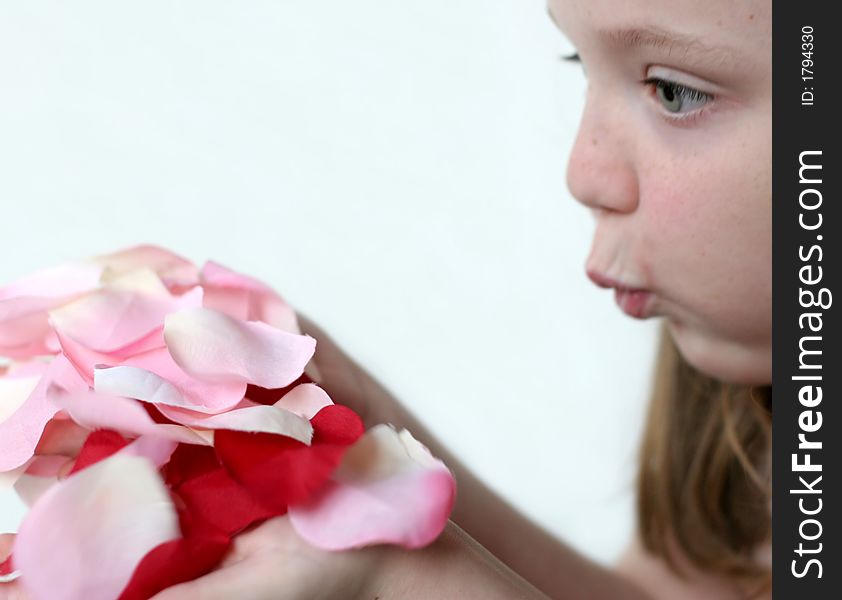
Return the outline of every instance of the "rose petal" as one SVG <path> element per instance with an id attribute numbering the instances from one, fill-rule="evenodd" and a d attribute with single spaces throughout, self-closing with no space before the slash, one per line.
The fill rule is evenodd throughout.
<path id="1" fill-rule="evenodd" d="M 308 419 L 288 410 L 274 406 L 255 405 L 243 408 L 239 408 L 215 415 L 205 415 L 182 409 L 163 406 L 158 407 L 161 413 L 166 417 L 171 420 L 194 429 L 218 430 L 222 429 L 245 432 L 260 433 L 258 432 L 287 436 L 309 445 L 312 438 L 313 429 Z"/>
<path id="2" fill-rule="evenodd" d="M 174 282 L 181 284 L 198 283 L 198 269 L 192 262 L 166 249 L 152 245 L 140 245 L 109 254 L 93 258 L 92 262 L 107 269 L 103 279 L 107 281 L 111 279 L 139 269 L 151 269 L 166 282 Z"/>
<path id="3" fill-rule="evenodd" d="M 111 366 L 119 362 L 121 358 L 91 350 L 79 343 L 69 336 L 64 335 L 59 331 L 55 331 L 62 354 L 89 387 L 94 384 L 94 370 L 97 365 Z"/>
<path id="4" fill-rule="evenodd" d="M 182 444 L 178 446 L 172 455 L 164 471 L 165 482 L 170 489 L 175 489 L 186 481 L 216 470 L 221 464 L 213 448 L 204 446 Z"/>
<path id="5" fill-rule="evenodd" d="M 252 383 L 265 388 L 281 388 L 291 383 L 301 376 L 307 363 L 313 357 L 316 342 L 312 337 L 287 333 L 264 323 L 240 321 L 218 312 L 206 309 L 191 309 L 168 315 L 164 328 L 164 337 L 173 359 L 184 371 L 197 378 L 213 382 L 235 382 Z"/>
<path id="6" fill-rule="evenodd" d="M 424 546 L 435 540 L 445 527 L 455 499 L 455 481 L 446 466 L 435 458 L 406 431 L 398 433 L 387 425 L 378 425 L 370 430 L 346 453 L 341 466 L 327 485 L 308 502 L 289 506 L 290 521 L 297 533 L 314 546 L 331 550 L 340 550 L 387 542 L 413 549 Z"/>
<path id="7" fill-rule="evenodd" d="M 170 313 L 189 308 L 200 307 L 202 303 L 202 289 L 197 287 L 181 296 L 171 296 L 167 291 L 165 296 L 152 295 L 132 290 L 106 289 L 90 294 L 54 310 L 50 314 L 54 327 L 64 336 L 68 336 L 88 349 L 103 353 L 112 353 L 139 341 L 163 325 L 165 317 Z"/>
<path id="8" fill-rule="evenodd" d="M 263 505 L 250 495 L 247 490 L 234 480 L 220 465 L 212 471 L 193 478 L 181 484 L 175 491 L 190 512 L 200 517 L 229 535 L 235 535 L 252 524 L 277 516 L 283 512 Z"/>
<path id="9" fill-rule="evenodd" d="M 196 579 L 209 572 L 221 562 L 230 547 L 230 537 L 188 510 L 182 509 L 178 512 L 181 529 L 184 537 L 166 542 L 153 549 L 141 560 L 127 585 L 118 600 L 146 600 L 161 591 L 176 584 Z"/>
<path id="10" fill-rule="evenodd" d="M 47 424 L 35 449 L 36 455 L 59 455 L 67 457 L 73 457 L 77 456 L 87 437 L 90 433 L 90 429 L 83 427 L 76 423 L 65 413 L 59 412 Z"/>
<path id="11" fill-rule="evenodd" d="M 0 301 L 20 297 L 32 297 L 61 299 L 91 290 L 96 288 L 102 272 L 102 268 L 96 265 L 85 263 L 68 263 L 40 270 L 17 280 L 0 288 Z"/>
<path id="12" fill-rule="evenodd" d="M 42 476 L 23 474 L 17 480 L 14 485 L 14 490 L 22 502 L 28 507 L 34 506 L 41 497 L 59 481 L 59 476 Z M 72 463 L 72 459 L 65 459 L 67 462 Z"/>
<path id="13" fill-rule="evenodd" d="M 47 399 L 47 389 L 54 383 L 70 390 L 84 388 L 85 384 L 68 360 L 62 356 L 58 356 L 50 363 L 38 384 L 23 404 L 18 407 L 16 411 L 0 423 L 0 471 L 11 470 L 21 465 L 31 458 L 43 432 L 46 425 L 59 409 Z"/>
<path id="14" fill-rule="evenodd" d="M 156 467 L 160 468 L 167 464 L 179 443 L 175 440 L 155 435 L 144 435 L 137 438 L 124 448 L 118 452 L 119 455 L 130 456 L 143 457 Z"/>
<path id="15" fill-rule="evenodd" d="M 180 535 L 176 512 L 155 468 L 146 459 L 124 456 L 112 456 L 66 479 L 49 490 L 32 509 L 23 522 L 14 545 L 15 566 L 22 572 L 21 585 L 34 600 L 59 600 L 63 599 L 110 600 L 118 596 L 129 581 L 137 565 L 150 550 Z"/>
<path id="16" fill-rule="evenodd" d="M 88 436 L 70 472 L 72 474 L 89 467 L 113 455 L 127 446 L 130 442 L 117 432 L 106 429 L 102 429 L 93 432 Z"/>
<path id="17" fill-rule="evenodd" d="M 51 388 L 48 394 L 50 401 L 71 415 L 74 421 L 90 429 L 106 429 L 115 430 L 133 436 L 153 436 L 191 444 L 206 444 L 205 439 L 189 429 L 181 426 L 155 423 L 148 413 L 137 401 L 100 392 L 84 390 L 69 393 L 57 388 Z"/>
<path id="18" fill-rule="evenodd" d="M 6 300 L 0 300 L 0 355 L 20 360 L 28 359 L 40 355 L 52 354 L 52 330 L 49 323 L 48 310 L 62 301 L 51 298 L 20 297 Z"/>
<path id="19" fill-rule="evenodd" d="M 237 405 L 244 397 L 246 386 L 245 382 L 214 383 L 198 380 L 182 370 L 173 360 L 166 348 L 161 348 L 128 359 L 120 365 L 110 368 L 94 369 L 94 388 L 99 391 L 152 403 L 179 407 L 200 412 L 213 414 L 223 412 Z"/>
<path id="20" fill-rule="evenodd" d="M 32 394 L 47 367 L 46 363 L 33 363 L 38 365 L 40 372 L 29 374 L 23 376 L 19 373 L 11 373 L 4 376 L 0 377 L 0 424 L 17 411 Z"/>
<path id="21" fill-rule="evenodd" d="M 273 405 L 282 397 L 298 385 L 305 383 L 313 383 L 313 380 L 309 377 L 306 372 L 290 384 L 282 388 L 271 389 L 265 388 L 251 384 L 248 385 L 246 392 L 247 399 L 260 404 L 269 405 Z"/>
<path id="22" fill-rule="evenodd" d="M 297 334 L 301 333 L 294 310 L 270 287 L 256 279 L 236 272 L 213 261 L 207 261 L 201 271 L 202 284 L 206 292 L 204 302 L 204 307 L 222 312 L 237 319 L 249 321 L 261 321 L 287 332 Z"/>
<path id="23" fill-rule="evenodd" d="M 0 493 L 7 491 L 13 488 L 13 487 L 20 477 L 24 475 L 27 469 L 30 465 L 33 459 L 31 458 L 30 460 L 19 466 L 14 469 L 2 472 L 0 472 Z"/>
<path id="24" fill-rule="evenodd" d="M 314 433 L 311 445 L 307 446 L 289 437 L 261 433 L 255 434 L 223 430 L 216 431 L 214 445 L 219 459 L 234 479 L 246 488 L 259 503 L 283 513 L 289 504 L 303 501 L 322 487 L 340 462 L 347 448 L 357 440 L 363 431 L 362 423 L 357 415 L 344 406 L 332 405 L 321 410 L 312 420 Z"/>
<path id="25" fill-rule="evenodd" d="M 34 356 L 54 353 L 53 341 L 48 319 L 48 310 L 71 300 L 80 294 L 95 289 L 98 284 L 101 268 L 94 265 L 74 263 L 43 270 L 16 281 L 0 289 L 0 354 L 18 359 L 26 359 Z"/>
<path id="26" fill-rule="evenodd" d="M 323 408 L 334 404 L 326 392 L 320 387 L 314 384 L 302 384 L 295 387 L 279 399 L 274 405 L 275 406 L 297 414 L 307 419 L 312 419 Z"/>
<path id="27" fill-rule="evenodd" d="M 13 568 L 12 561 L 12 556 L 10 555 L 0 563 L 0 584 L 4 583 L 8 583 L 15 580 L 19 577 L 20 573 Z"/>
<path id="28" fill-rule="evenodd" d="M 43 477 L 58 477 L 62 472 L 68 461 L 73 461 L 70 457 L 59 455 L 50 455 L 42 456 L 36 455 L 29 461 L 28 466 L 25 472 L 28 475 Z"/>

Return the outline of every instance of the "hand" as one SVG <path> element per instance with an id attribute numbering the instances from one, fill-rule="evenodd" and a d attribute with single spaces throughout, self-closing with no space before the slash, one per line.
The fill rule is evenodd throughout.
<path id="1" fill-rule="evenodd" d="M 326 552 L 310 546 L 296 535 L 286 517 L 278 517 L 236 537 L 232 549 L 216 570 L 198 579 L 171 587 L 154 596 L 153 600 L 228 600 L 232 598 L 243 600 L 345 600 L 349 598 L 366 597 L 369 586 L 373 584 L 376 571 L 385 548 L 373 548 L 344 552 Z M 29 600 L 18 581 L 0 584 L 0 600 Z M 6 560 L 14 540 L 14 534 L 1 534 L 0 539 L 0 560 Z"/>
<path id="2" fill-rule="evenodd" d="M 335 402 L 347 406 L 359 414 L 367 429 L 379 423 L 391 423 L 397 426 L 404 426 L 401 415 L 402 409 L 396 399 L 378 382 L 340 348 L 323 330 L 307 317 L 299 314 L 298 318 L 302 332 L 316 338 L 317 344 L 314 359 L 317 383 L 323 387 Z"/>
<path id="3" fill-rule="evenodd" d="M 322 551 L 307 544 L 296 535 L 287 517 L 279 517 L 265 522 L 249 532 L 242 533 L 235 538 L 233 547 L 218 569 L 198 579 L 171 587 L 154 596 L 152 600 L 227 600 L 234 598 L 245 600 L 344 600 L 366 596 L 374 578 L 375 569 L 385 548 L 372 548 L 343 552 Z"/>

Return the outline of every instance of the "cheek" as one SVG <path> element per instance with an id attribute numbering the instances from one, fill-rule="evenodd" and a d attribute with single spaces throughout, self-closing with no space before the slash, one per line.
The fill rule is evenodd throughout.
<path id="1" fill-rule="evenodd" d="M 717 155 L 696 155 L 690 160 L 661 163 L 641 176 L 640 209 L 645 231 L 641 245 L 650 276 L 656 289 L 661 289 L 666 299 L 677 304 L 690 322 L 725 335 L 756 336 L 768 329 L 771 309 L 771 197 L 765 163 L 758 160 L 755 171 L 746 170 L 746 160 L 724 160 L 733 153 L 721 152 Z"/>

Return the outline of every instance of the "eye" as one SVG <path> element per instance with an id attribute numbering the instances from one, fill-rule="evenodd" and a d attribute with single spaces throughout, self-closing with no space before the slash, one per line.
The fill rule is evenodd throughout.
<path id="1" fill-rule="evenodd" d="M 561 61 L 568 63 L 576 64 L 580 66 L 585 77 L 587 77 L 587 72 L 585 68 L 584 64 L 578 52 L 574 50 L 572 53 L 562 55 L 559 57 Z"/>
<path id="2" fill-rule="evenodd" d="M 709 102 L 713 99 L 712 95 L 678 83 L 658 78 L 649 78 L 643 83 L 654 86 L 654 93 L 662 105 L 669 113 L 678 114 L 691 112 L 700 108 Z"/>

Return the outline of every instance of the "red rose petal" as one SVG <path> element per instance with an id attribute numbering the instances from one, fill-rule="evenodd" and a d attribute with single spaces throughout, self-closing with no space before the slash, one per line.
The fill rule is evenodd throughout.
<path id="1" fill-rule="evenodd" d="M 364 427 L 360 418 L 354 411 L 344 405 L 331 405 L 323 408 L 310 420 L 314 430 L 313 444 L 322 443 L 346 445 L 353 445 L 364 433 Z"/>
<path id="2" fill-rule="evenodd" d="M 272 434 L 239 432 L 219 429 L 215 434 L 215 448 L 220 460 L 235 481 L 241 483 L 259 503 L 276 511 L 285 512 L 288 505 L 305 501 L 321 488 L 339 464 L 347 448 L 361 436 L 364 430 L 361 420 L 352 410 L 340 405 L 332 405 L 324 408 L 311 420 L 314 430 L 313 443 L 308 446 L 291 438 Z"/>
<path id="3" fill-rule="evenodd" d="M 144 408 L 154 422 L 158 424 L 172 424 L 179 425 L 176 422 L 171 420 L 162 414 L 154 404 L 146 402 L 140 402 L 139 404 Z"/>
<path id="4" fill-rule="evenodd" d="M 312 379 L 305 373 L 296 380 L 287 386 L 282 388 L 272 389 L 265 388 L 251 384 L 247 386 L 245 397 L 257 403 L 267 405 L 273 405 L 288 392 L 299 384 L 309 383 L 313 383 Z"/>
<path id="5" fill-rule="evenodd" d="M 233 536 L 252 524 L 277 516 L 286 512 L 271 509 L 260 504 L 242 486 L 232 479 L 221 466 L 215 470 L 198 476 L 186 481 L 176 489 L 176 493 L 184 502 L 186 510 L 229 535 Z"/>
<path id="6" fill-rule="evenodd" d="M 218 469 L 221 464 L 213 448 L 209 446 L 203 446 L 191 444 L 179 444 L 165 468 L 165 482 L 169 488 L 174 489 L 186 481 Z"/>
<path id="7" fill-rule="evenodd" d="M 230 537 L 188 511 L 180 508 L 179 515 L 182 532 L 185 537 L 161 544 L 148 553 L 137 566 L 130 581 L 120 596 L 118 600 L 145 600 L 167 588 L 202 576 L 214 569 L 223 559 L 231 544 Z"/>
<path id="8" fill-rule="evenodd" d="M 88 435 L 70 472 L 72 474 L 92 465 L 110 456 L 123 448 L 129 444 L 128 440 L 118 433 L 112 430 L 103 429 L 94 431 Z"/>
<path id="9" fill-rule="evenodd" d="M 0 576 L 7 576 L 14 572 L 14 568 L 12 564 L 12 555 L 10 554 L 7 558 L 0 563 Z"/>

